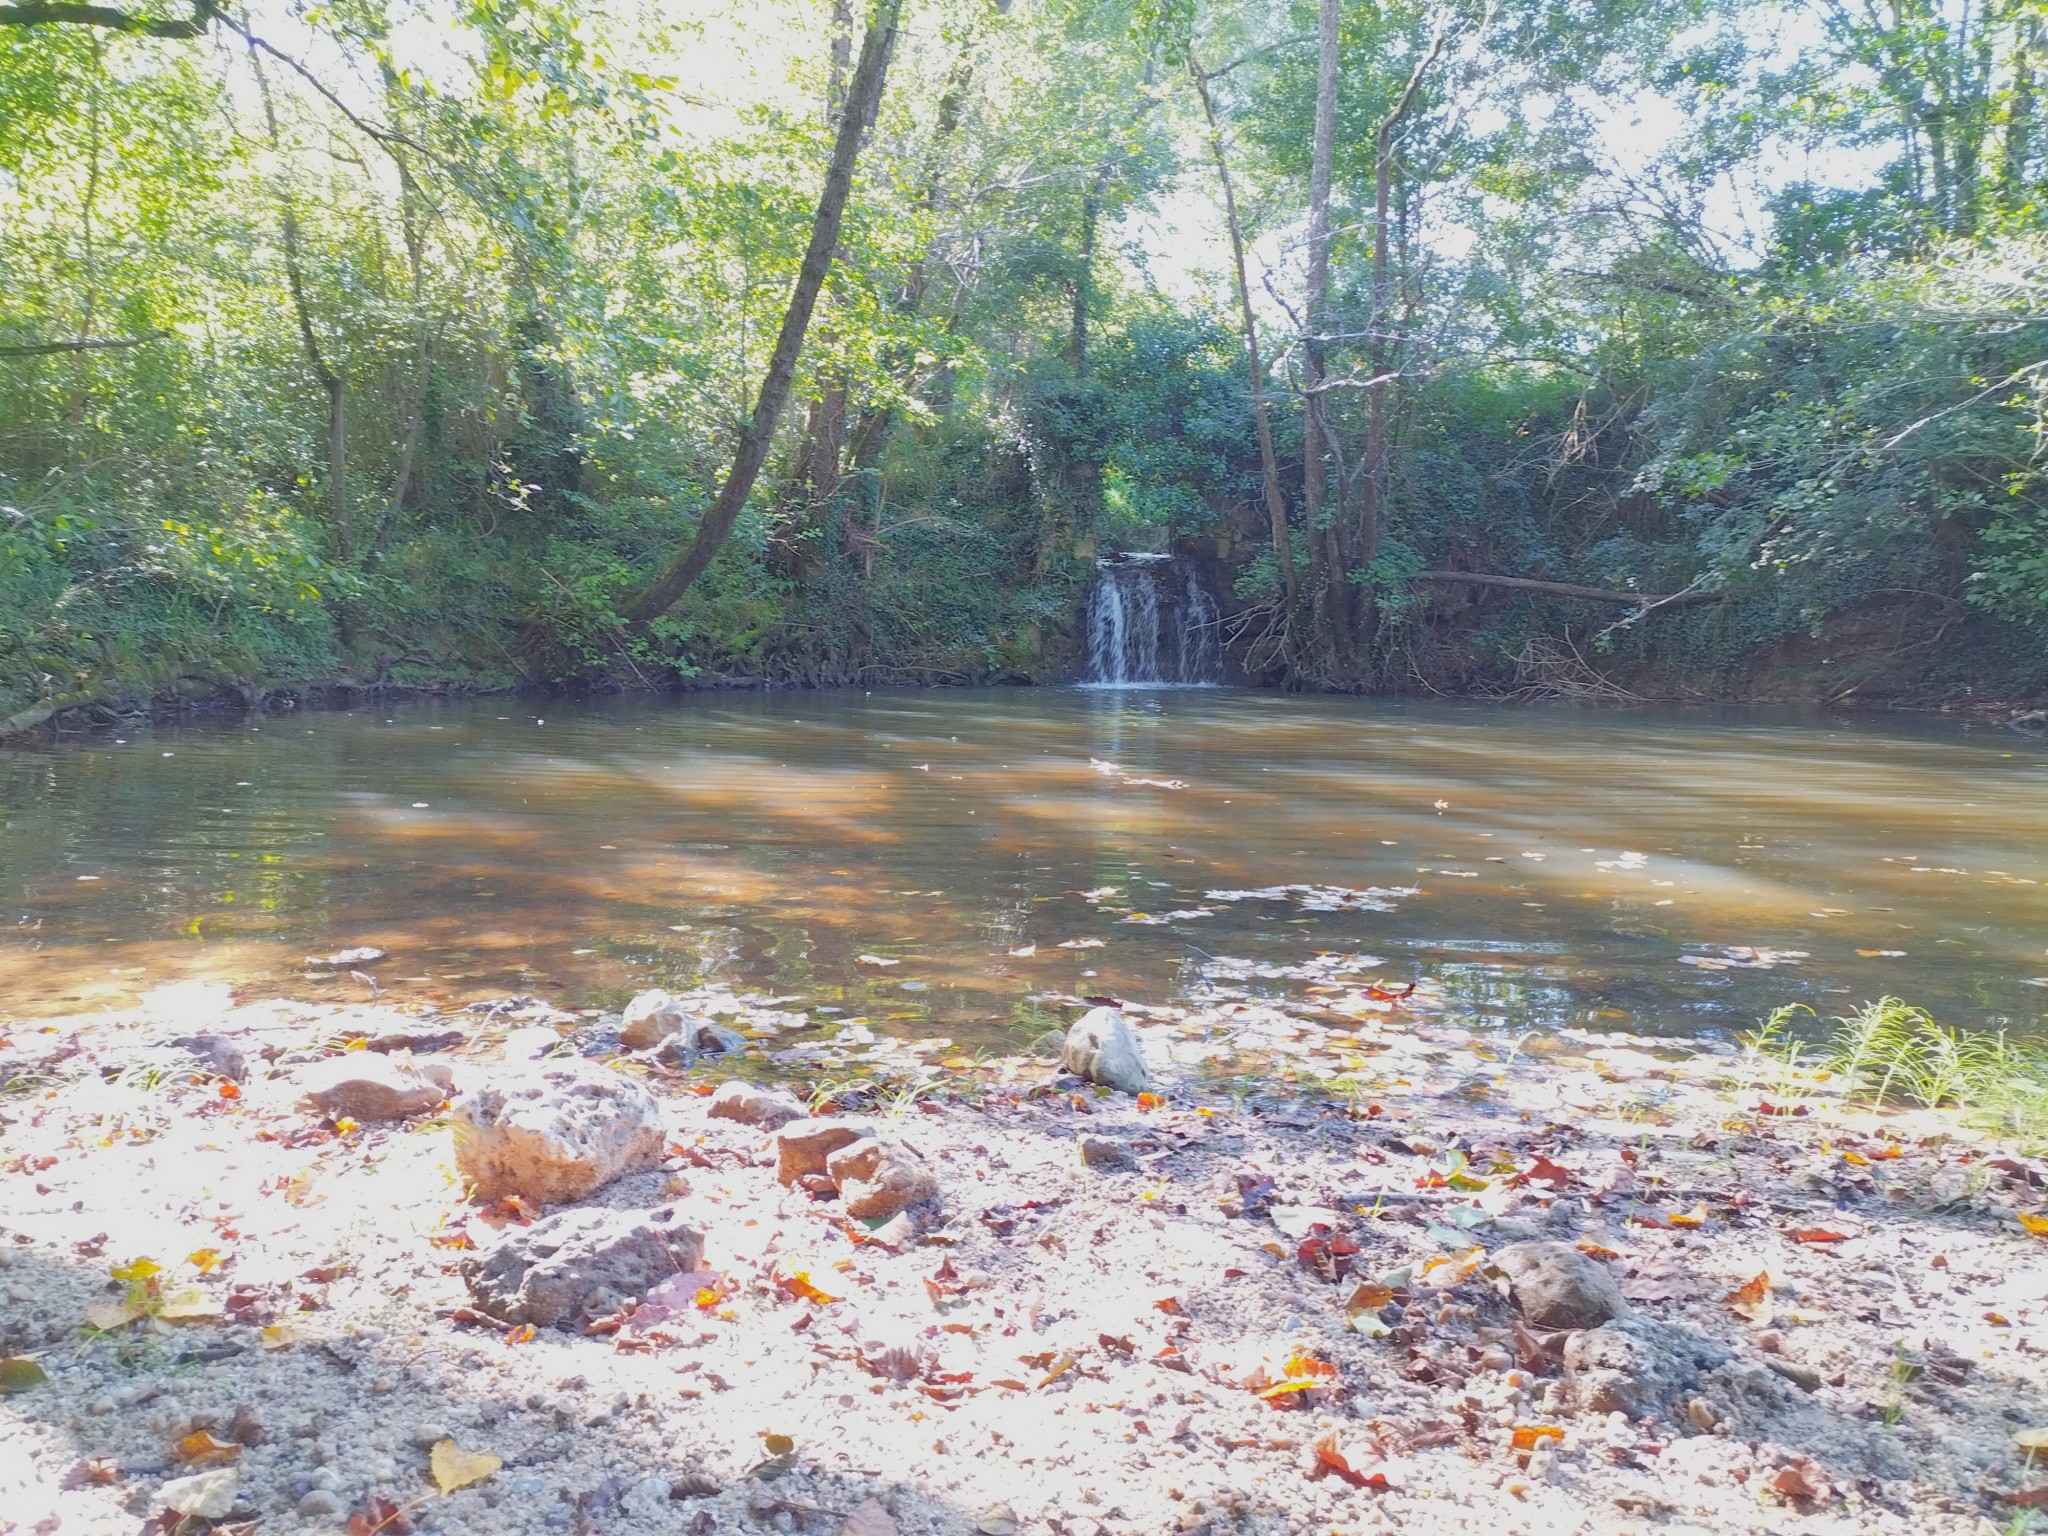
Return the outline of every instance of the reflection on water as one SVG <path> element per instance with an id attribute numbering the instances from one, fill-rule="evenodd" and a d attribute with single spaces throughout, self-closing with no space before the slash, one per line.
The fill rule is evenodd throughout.
<path id="1" fill-rule="evenodd" d="M 241 977 L 305 995 L 362 996 L 360 983 L 302 975 L 301 956 L 366 943 L 391 953 L 375 974 L 390 995 L 450 1003 L 531 991 L 580 1007 L 614 1004 L 642 984 L 709 979 L 766 988 L 895 1028 L 985 1039 L 1034 1019 L 1026 999 L 1042 990 L 1170 999 L 1193 961 L 1224 955 L 1277 964 L 1323 949 L 1383 956 L 1387 980 L 1438 979 L 1456 1014 L 1509 1030 L 1570 1024 L 1652 1031 L 1741 1026 L 1782 1000 L 1830 1012 L 1891 990 L 1971 1027 L 2007 1022 L 2038 1032 L 2048 995 L 2048 746 L 2004 731 L 1668 712 L 1588 713 L 1287 698 L 1225 691 L 1136 694 L 1042 691 L 796 694 L 535 708 L 498 699 L 149 731 L 0 757 L 1 1009 L 28 1016 L 124 1002 L 157 983 L 199 976 Z"/>

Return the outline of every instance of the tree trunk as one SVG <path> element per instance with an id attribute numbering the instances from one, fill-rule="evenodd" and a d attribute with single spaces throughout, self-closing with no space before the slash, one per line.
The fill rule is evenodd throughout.
<path id="1" fill-rule="evenodd" d="M 1289 612 L 1298 600 L 1298 583 L 1265 394 L 1256 320 L 1250 296 L 1243 240 L 1222 136 L 1207 78 L 1190 50 L 1187 67 L 1201 97 L 1222 192 L 1231 247 L 1247 358 L 1249 390 L 1261 463 L 1263 487 L 1276 562 L 1283 581 Z"/>
<path id="2" fill-rule="evenodd" d="M 1304 513 L 1312 542 L 1322 545 L 1325 586 L 1325 631 L 1338 651 L 1348 628 L 1347 572 L 1339 520 L 1326 516 L 1328 464 L 1330 449 L 1325 392 L 1327 357 L 1324 334 L 1328 293 L 1331 235 L 1329 206 L 1334 148 L 1338 62 L 1339 0 L 1319 0 L 1318 59 L 1308 218 L 1308 266 L 1304 306 Z"/>
<path id="3" fill-rule="evenodd" d="M 811 238 L 752 414 L 742 429 L 731 469 L 690 544 L 627 609 L 628 618 L 642 623 L 666 613 L 711 562 L 727 538 L 765 463 L 779 416 L 787 402 L 804 336 L 832 259 L 856 167 L 862 136 L 877 114 L 898 24 L 901 0 L 877 0 L 848 91 L 847 103 L 815 214 Z"/>

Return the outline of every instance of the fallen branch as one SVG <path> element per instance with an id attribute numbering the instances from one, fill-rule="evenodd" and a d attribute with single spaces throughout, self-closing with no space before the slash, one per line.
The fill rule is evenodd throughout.
<path id="1" fill-rule="evenodd" d="M 112 338 L 87 338 L 65 341 L 0 346 L 0 357 L 26 357 L 90 351 L 131 348 L 169 337 L 173 333 L 166 329 L 157 329 L 134 337 Z"/>
<path id="2" fill-rule="evenodd" d="M 1643 610 L 1691 607 L 1720 601 L 1724 595 L 1720 590 L 1693 589 L 1671 594 L 1649 594 L 1495 574 L 1442 571 L 1424 571 L 1416 574 L 1413 581 L 1441 584 L 1456 584 L 1530 591 L 1563 598 L 1630 605 Z"/>

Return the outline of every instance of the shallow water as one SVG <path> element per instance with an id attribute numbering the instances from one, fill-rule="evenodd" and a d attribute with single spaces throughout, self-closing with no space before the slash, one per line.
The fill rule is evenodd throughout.
<path id="1" fill-rule="evenodd" d="M 612 1006 L 643 985 L 707 979 L 763 988 L 905 1031 L 989 1042 L 1034 1025 L 1032 994 L 1071 991 L 1167 1002 L 1208 956 L 1283 963 L 1323 949 L 1383 956 L 1388 980 L 1440 979 L 1453 1016 L 1511 1030 L 1577 1025 L 1662 1033 L 1741 1028 L 1783 1001 L 1835 1012 L 1887 991 L 1927 1005 L 1946 1021 L 2042 1033 L 2048 983 L 2048 743 L 2002 730 L 1754 714 L 1556 711 L 1298 698 L 1209 689 L 784 694 L 577 705 L 489 699 L 151 730 L 0 756 L 0 1014 L 37 1015 L 126 1002 L 167 981 L 228 978 L 340 1001 L 368 995 L 347 976 L 307 978 L 300 957 L 365 943 L 390 951 L 374 971 L 388 996 L 451 1003 L 530 992 L 570 1006 Z M 1284 885 L 1380 890 L 1379 910 L 1317 910 L 1355 898 L 1208 896 Z M 1732 946 L 1806 954 L 1765 969 L 1711 967 Z"/>

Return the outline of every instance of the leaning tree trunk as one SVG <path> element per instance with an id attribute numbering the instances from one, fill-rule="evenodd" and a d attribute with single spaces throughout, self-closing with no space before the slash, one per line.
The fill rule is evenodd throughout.
<path id="1" fill-rule="evenodd" d="M 1291 614 L 1297 600 L 1298 584 L 1264 388 L 1263 373 L 1255 315 L 1249 293 L 1244 244 L 1222 135 L 1206 75 L 1190 50 L 1188 68 L 1201 97 L 1222 192 L 1231 247 L 1247 358 L 1249 391 L 1262 470 L 1263 487 L 1274 553 Z"/>
<path id="2" fill-rule="evenodd" d="M 777 421 L 788 399 L 803 340 L 832 259 L 857 163 L 862 136 L 878 110 L 898 23 L 901 0 L 878 0 L 851 81 L 832 156 L 816 210 L 811 238 L 752 415 L 743 427 L 731 469 L 691 543 L 626 610 L 633 622 L 650 621 L 668 610 L 708 566 L 726 540 L 765 463 Z"/>

